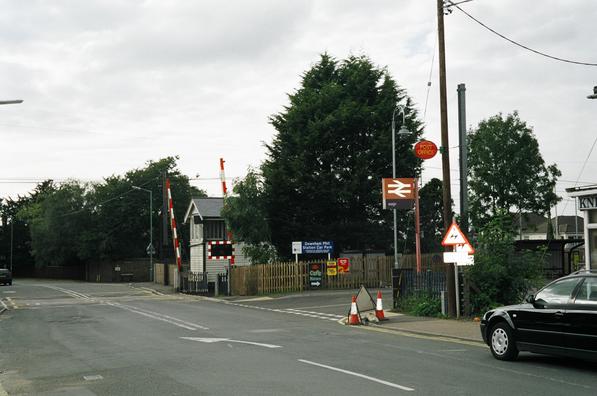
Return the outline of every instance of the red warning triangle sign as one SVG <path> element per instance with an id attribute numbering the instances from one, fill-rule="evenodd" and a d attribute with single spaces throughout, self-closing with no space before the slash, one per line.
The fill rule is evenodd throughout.
<path id="1" fill-rule="evenodd" d="M 457 223 L 453 222 L 449 228 L 441 243 L 443 247 L 444 246 L 469 245 L 471 244 L 466 237 L 457 224 Z"/>

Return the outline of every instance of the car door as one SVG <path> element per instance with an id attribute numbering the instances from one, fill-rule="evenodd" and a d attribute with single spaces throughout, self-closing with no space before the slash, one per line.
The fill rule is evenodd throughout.
<path id="1" fill-rule="evenodd" d="M 597 277 L 593 276 L 588 276 L 579 287 L 572 305 L 567 309 L 566 316 L 570 319 L 571 325 L 568 338 L 569 347 L 580 350 L 591 352 L 597 355 Z"/>
<path id="2" fill-rule="evenodd" d="M 551 347 L 564 348 L 568 345 L 565 334 L 569 331 L 571 325 L 566 314 L 566 310 L 579 283 L 582 279 L 578 277 L 560 279 L 550 284 L 537 293 L 534 303 L 523 306 L 510 313 L 511 316 L 517 329 L 517 341 L 525 343 L 542 345 Z"/>

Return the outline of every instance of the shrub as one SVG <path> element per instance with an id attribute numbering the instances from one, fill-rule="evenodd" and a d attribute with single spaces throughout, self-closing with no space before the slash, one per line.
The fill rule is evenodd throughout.
<path id="1" fill-rule="evenodd" d="M 441 300 L 427 293 L 420 293 L 415 295 L 403 298 L 399 301 L 399 309 L 403 312 L 416 316 L 429 316 L 433 317 L 441 315 Z"/>

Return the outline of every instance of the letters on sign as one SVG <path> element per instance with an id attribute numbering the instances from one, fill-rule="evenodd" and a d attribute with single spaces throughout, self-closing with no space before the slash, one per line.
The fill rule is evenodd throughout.
<path id="1" fill-rule="evenodd" d="M 582 210 L 597 209 L 597 195 L 592 195 L 594 196 L 589 196 L 579 197 L 579 209 Z"/>

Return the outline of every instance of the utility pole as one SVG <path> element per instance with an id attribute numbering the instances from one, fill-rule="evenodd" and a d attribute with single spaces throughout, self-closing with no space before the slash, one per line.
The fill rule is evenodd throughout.
<path id="1" fill-rule="evenodd" d="M 11 217 L 11 221 L 10 240 L 10 268 L 11 274 L 13 271 L 13 231 L 14 217 Z"/>
<path id="2" fill-rule="evenodd" d="M 459 139 L 459 158 L 460 164 L 459 168 L 460 174 L 460 205 L 461 227 L 465 234 L 469 234 L 468 198 L 468 188 L 467 184 L 468 166 L 468 146 L 466 126 L 466 109 L 465 84 L 463 83 L 458 85 L 457 93 L 458 91 Z"/>
<path id="3" fill-rule="evenodd" d="M 162 209 L 162 247 L 160 251 L 160 257 L 163 264 L 164 272 L 164 284 L 168 285 L 168 280 L 169 274 L 168 267 L 167 250 L 169 245 L 168 232 L 168 217 L 169 213 L 168 202 L 168 197 L 167 193 L 166 182 L 167 176 L 166 171 L 162 171 L 162 193 L 163 198 Z"/>
<path id="4" fill-rule="evenodd" d="M 443 216 L 445 232 L 447 232 L 452 220 L 451 199 L 449 148 L 447 105 L 446 71 L 445 48 L 444 25 L 444 5 L 443 0 L 437 0 L 438 36 L 439 60 L 440 109 L 441 131 L 441 145 L 443 184 L 442 188 L 443 196 Z M 448 311 L 451 316 L 456 316 L 456 303 L 454 269 L 454 264 L 448 264 L 446 271 L 446 280 L 448 296 Z"/>

